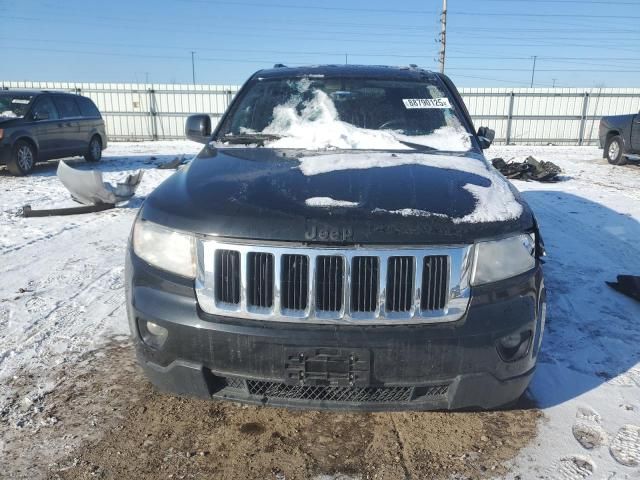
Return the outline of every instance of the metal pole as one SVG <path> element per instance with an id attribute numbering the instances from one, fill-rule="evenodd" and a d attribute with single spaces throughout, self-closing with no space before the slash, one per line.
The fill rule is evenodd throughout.
<path id="1" fill-rule="evenodd" d="M 511 143 L 512 127 L 513 115 L 515 95 L 514 91 L 510 92 L 507 123 L 506 136 L 505 141 L 506 145 L 510 145 Z"/>
<path id="2" fill-rule="evenodd" d="M 348 64 L 348 55 L 349 54 L 345 53 L 345 64 Z"/>
<path id="3" fill-rule="evenodd" d="M 531 81 L 531 88 L 533 88 L 534 82 L 535 72 L 537 56 L 533 56 L 533 65 Z"/>
<path id="4" fill-rule="evenodd" d="M 191 51 L 192 70 L 192 82 L 195 86 L 195 66 L 194 59 L 195 51 Z"/>
<path id="5" fill-rule="evenodd" d="M 440 73 L 444 73 L 445 69 L 446 45 L 446 31 L 447 9 L 447 0 L 443 0 L 443 4 L 441 16 L 441 27 L 440 44 L 441 44 L 439 56 Z"/>
<path id="6" fill-rule="evenodd" d="M 584 143 L 584 138 L 585 128 L 588 110 L 589 98 L 589 92 L 585 92 L 584 95 L 582 112 L 579 130 L 578 146 L 582 146 Z"/>

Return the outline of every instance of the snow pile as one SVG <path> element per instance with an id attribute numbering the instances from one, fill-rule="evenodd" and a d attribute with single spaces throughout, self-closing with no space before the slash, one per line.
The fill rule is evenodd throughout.
<path id="1" fill-rule="evenodd" d="M 523 209 L 521 204 L 517 202 L 513 193 L 506 182 L 494 179 L 497 175 L 494 174 L 489 187 L 471 184 L 467 184 L 463 188 L 469 192 L 475 197 L 477 202 L 474 211 L 464 217 L 452 219 L 454 223 L 481 223 L 512 219 L 518 218 L 522 213 Z"/>
<path id="2" fill-rule="evenodd" d="M 305 176 L 312 176 L 342 170 L 364 170 L 374 168 L 380 168 L 395 167 L 405 165 L 417 165 L 445 169 L 456 170 L 488 178 L 495 172 L 485 161 L 479 159 L 459 156 L 421 153 L 361 152 L 346 152 L 342 153 L 322 153 L 299 158 L 299 168 Z"/>
<path id="3" fill-rule="evenodd" d="M 430 167 L 460 171 L 480 176 L 492 182 L 487 187 L 468 183 L 463 187 L 474 196 L 477 201 L 474 211 L 464 217 L 451 219 L 456 223 L 478 223 L 508 220 L 518 218 L 523 212 L 522 206 L 516 199 L 508 185 L 498 172 L 482 160 L 472 158 L 448 155 L 437 155 L 421 153 L 350 153 L 322 154 L 299 158 L 299 167 L 304 175 L 311 176 L 335 171 L 344 170 L 396 167 L 403 165 L 420 165 Z M 406 216 L 433 216 L 438 215 L 432 212 L 407 208 L 390 212 Z"/>
<path id="4" fill-rule="evenodd" d="M 329 197 L 313 197 L 305 200 L 305 204 L 309 206 L 316 207 L 326 207 L 324 208 L 333 207 L 357 207 L 359 203 L 349 201 L 333 199 Z"/>
<path id="5" fill-rule="evenodd" d="M 340 120 L 334 103 L 326 93 L 320 90 L 314 90 L 312 99 L 303 103 L 302 111 L 298 113 L 297 107 L 300 103 L 300 96 L 295 96 L 287 103 L 276 107 L 273 112 L 273 120 L 261 133 L 276 135 L 284 137 L 264 145 L 274 148 L 300 148 L 312 150 L 332 148 L 341 149 L 404 150 L 412 150 L 410 146 L 404 145 L 401 141 L 416 143 L 441 150 L 454 151 L 468 151 L 471 147 L 469 135 L 462 127 L 444 126 L 436 130 L 431 135 L 410 136 L 389 130 L 376 130 L 361 128 Z"/>

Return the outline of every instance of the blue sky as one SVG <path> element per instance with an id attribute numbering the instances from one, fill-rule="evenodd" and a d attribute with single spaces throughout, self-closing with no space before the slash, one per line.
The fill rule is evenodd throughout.
<path id="1" fill-rule="evenodd" d="M 416 64 L 426 68 L 437 69 L 440 0 L 381 1 L 325 0 L 321 2 L 249 0 L 105 0 L 0 0 L 0 42 L 3 59 L 0 65 L 0 80 L 37 80 L 113 82 L 191 83 L 191 51 L 195 51 L 196 83 L 241 83 L 254 71 L 280 62 L 290 65 L 315 63 Z M 447 55 L 447 72 L 459 86 L 530 86 L 533 56 L 537 56 L 535 86 L 640 87 L 640 0 L 449 0 Z"/>

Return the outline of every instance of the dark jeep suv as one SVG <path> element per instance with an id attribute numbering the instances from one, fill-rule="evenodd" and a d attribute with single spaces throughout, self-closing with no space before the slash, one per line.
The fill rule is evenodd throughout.
<path id="1" fill-rule="evenodd" d="M 160 388 L 178 393 L 272 405 L 374 410 L 492 408 L 512 403 L 523 394 L 533 374 L 544 330 L 546 304 L 540 258 L 544 251 L 534 214 L 518 192 L 482 155 L 494 136 L 488 128 L 475 129 L 459 93 L 447 76 L 418 69 L 344 65 L 270 69 L 257 72 L 244 85 L 212 133 L 210 116 L 196 115 L 187 120 L 187 137 L 206 144 L 200 154 L 147 197 L 134 224 L 126 260 L 126 289 L 129 320 L 140 362 L 151 381 Z"/>
<path id="2" fill-rule="evenodd" d="M 90 99 L 79 95 L 55 92 L 37 91 L 0 90 L 0 164 L 6 164 L 9 172 L 15 175 L 26 175 L 32 170 L 36 162 L 50 159 L 74 156 L 84 156 L 87 161 L 94 162 L 99 161 L 103 150 L 108 146 L 104 122 L 98 109 Z"/>

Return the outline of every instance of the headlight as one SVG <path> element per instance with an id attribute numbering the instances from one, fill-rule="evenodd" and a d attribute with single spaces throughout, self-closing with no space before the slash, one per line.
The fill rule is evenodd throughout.
<path id="1" fill-rule="evenodd" d="M 161 269 L 189 278 L 195 278 L 196 267 L 195 262 L 195 238 L 191 235 L 177 232 L 148 221 L 138 219 L 135 224 L 133 235 L 133 249 L 136 255 L 150 264 Z"/>
<path id="2" fill-rule="evenodd" d="M 528 271 L 535 267 L 536 263 L 535 252 L 535 239 L 533 234 L 524 234 L 495 241 L 480 242 L 475 245 L 475 262 L 472 285 L 479 285 L 506 279 Z"/>

